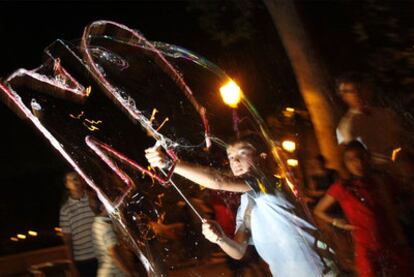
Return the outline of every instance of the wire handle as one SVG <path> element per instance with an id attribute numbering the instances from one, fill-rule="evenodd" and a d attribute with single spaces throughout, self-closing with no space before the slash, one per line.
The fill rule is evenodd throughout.
<path id="1" fill-rule="evenodd" d="M 172 165 L 170 167 L 167 172 L 163 169 L 159 169 L 161 173 L 165 176 L 165 182 L 160 184 L 167 188 L 171 186 L 177 191 L 186 203 L 190 208 L 196 215 L 200 220 L 202 222 L 204 222 L 204 219 L 199 212 L 190 201 L 178 187 L 171 178 L 174 172 L 174 171 L 178 158 L 172 148 L 168 149 L 166 149 L 166 152 L 169 157 L 172 161 Z M 158 140 L 152 148 L 156 149 L 163 144 L 159 141 Z"/>

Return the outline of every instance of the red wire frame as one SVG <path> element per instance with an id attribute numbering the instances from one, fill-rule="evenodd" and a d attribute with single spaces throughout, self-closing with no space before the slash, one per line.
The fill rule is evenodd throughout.
<path id="1" fill-rule="evenodd" d="M 91 136 L 87 136 L 85 139 L 87 145 L 108 165 L 127 185 L 130 189 L 134 186 L 133 182 L 125 172 L 119 169 L 119 167 L 114 163 L 112 158 L 106 154 L 109 153 L 117 158 L 123 162 L 145 174 L 158 181 L 163 186 L 167 187 L 173 173 L 177 158 L 173 152 L 167 151 L 167 153 L 173 161 L 173 165 L 168 172 L 166 177 L 161 177 L 157 174 L 140 165 L 136 162 L 116 150 L 107 144 L 104 143 Z"/>

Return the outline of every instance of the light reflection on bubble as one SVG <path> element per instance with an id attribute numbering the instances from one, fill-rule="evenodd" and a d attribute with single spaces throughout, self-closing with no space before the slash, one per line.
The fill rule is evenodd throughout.
<path id="1" fill-rule="evenodd" d="M 94 47 L 90 49 L 94 57 L 98 58 L 101 62 L 108 63 L 116 67 L 121 71 L 125 70 L 129 65 L 127 61 L 122 58 L 118 55 L 108 50 L 103 47 Z"/>

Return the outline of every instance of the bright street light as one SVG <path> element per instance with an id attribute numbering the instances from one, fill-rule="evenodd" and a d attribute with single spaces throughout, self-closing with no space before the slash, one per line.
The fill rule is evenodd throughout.
<path id="1" fill-rule="evenodd" d="M 287 118 L 293 118 L 293 117 L 295 114 L 295 109 L 291 107 L 286 107 L 282 112 L 283 115 Z"/>
<path id="2" fill-rule="evenodd" d="M 296 143 L 294 141 L 290 140 L 284 140 L 282 143 L 282 148 L 288 152 L 292 152 L 291 153 L 295 151 L 296 149 Z"/>
<path id="3" fill-rule="evenodd" d="M 39 234 L 37 232 L 30 230 L 29 229 L 28 234 L 31 236 L 36 236 Z"/>
<path id="4" fill-rule="evenodd" d="M 292 167 L 297 167 L 299 163 L 298 160 L 294 159 L 288 159 L 287 162 L 288 165 Z"/>
<path id="5" fill-rule="evenodd" d="M 21 234 L 17 234 L 17 238 L 22 239 L 26 239 L 26 235 Z"/>
<path id="6" fill-rule="evenodd" d="M 240 87 L 232 80 L 229 81 L 229 82 L 224 85 L 220 88 L 220 93 L 224 103 L 233 108 L 236 108 L 240 101 L 242 96 Z"/>

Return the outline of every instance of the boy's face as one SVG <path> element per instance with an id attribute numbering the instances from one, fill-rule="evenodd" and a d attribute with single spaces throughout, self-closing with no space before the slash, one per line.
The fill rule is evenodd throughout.
<path id="1" fill-rule="evenodd" d="M 241 176 L 247 173 L 251 172 L 255 161 L 256 151 L 253 146 L 248 143 L 244 142 L 240 142 L 235 144 L 228 147 L 227 149 L 227 153 L 231 169 L 235 177 L 236 176 Z"/>

